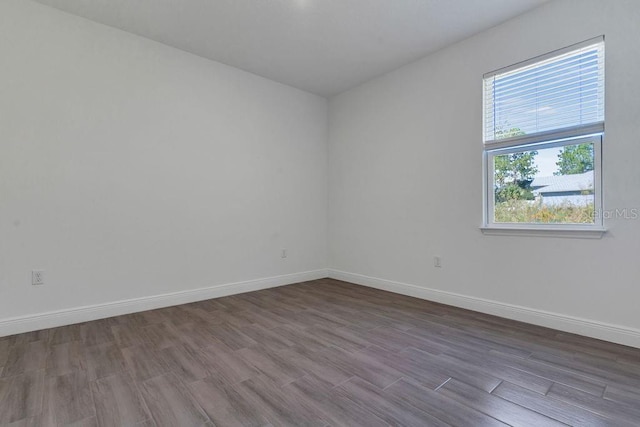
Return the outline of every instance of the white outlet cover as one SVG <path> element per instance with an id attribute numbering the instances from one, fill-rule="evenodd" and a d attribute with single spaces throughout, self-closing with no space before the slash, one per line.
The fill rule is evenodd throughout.
<path id="1" fill-rule="evenodd" d="M 32 285 L 44 285 L 44 271 L 42 270 L 33 270 L 32 273 Z"/>

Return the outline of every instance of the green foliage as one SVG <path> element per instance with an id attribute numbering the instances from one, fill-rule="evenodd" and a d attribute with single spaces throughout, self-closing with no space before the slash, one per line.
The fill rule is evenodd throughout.
<path id="1" fill-rule="evenodd" d="M 593 203 L 581 206 L 567 204 L 555 206 L 546 206 L 539 203 L 534 203 L 524 200 L 509 200 L 501 203 L 496 203 L 494 214 L 494 221 L 498 223 L 540 223 L 593 224 L 595 217 L 595 209 Z"/>
<path id="2" fill-rule="evenodd" d="M 509 138 L 517 136 L 525 135 L 525 132 L 516 127 L 511 127 L 507 122 L 502 126 L 496 126 L 495 135 L 495 139 L 502 139 Z"/>
<path id="3" fill-rule="evenodd" d="M 584 144 L 575 145 L 563 147 L 558 155 L 558 162 L 555 163 L 558 167 L 558 171 L 553 174 L 555 175 L 560 175 L 579 174 L 594 170 L 593 159 L 594 159 L 593 144 L 586 143 Z"/>
<path id="4" fill-rule="evenodd" d="M 502 155 L 494 157 L 494 176 L 495 194 L 496 202 L 502 202 L 510 200 L 533 200 L 534 196 L 529 188 L 532 179 L 538 171 L 538 169 L 535 164 L 535 156 L 539 153 L 536 151 L 530 151 Z M 525 133 L 518 128 L 506 124 L 496 129 L 496 139 L 501 139 L 524 135 Z"/>
<path id="5" fill-rule="evenodd" d="M 539 153 L 536 151 L 531 151 L 527 152 L 521 152 L 497 156 L 494 158 L 495 184 L 499 187 L 509 184 L 514 184 L 521 185 L 523 182 L 532 180 L 538 170 L 535 164 L 535 156 Z"/>
<path id="6" fill-rule="evenodd" d="M 528 187 L 529 181 L 527 181 L 521 185 L 513 184 L 508 184 L 504 186 L 496 188 L 495 193 L 495 198 L 497 203 L 512 200 L 534 200 L 534 196 L 532 192 Z"/>

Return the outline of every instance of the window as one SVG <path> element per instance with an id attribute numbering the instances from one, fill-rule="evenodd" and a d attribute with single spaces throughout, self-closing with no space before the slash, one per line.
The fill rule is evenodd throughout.
<path id="1" fill-rule="evenodd" d="M 600 37 L 528 61 L 489 73 L 484 76 L 484 169 L 485 175 L 484 230 L 602 231 L 601 155 L 604 132 L 604 38 Z"/>

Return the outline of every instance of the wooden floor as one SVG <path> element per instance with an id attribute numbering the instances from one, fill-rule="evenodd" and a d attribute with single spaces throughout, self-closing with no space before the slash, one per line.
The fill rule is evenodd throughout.
<path id="1" fill-rule="evenodd" d="M 36 332 L 0 338 L 0 424 L 20 426 L 88 425 L 253 426 L 273 425 L 416 426 L 572 425 L 585 426 L 640 426 L 640 350 L 625 347 L 336 281 L 322 280 Z"/>

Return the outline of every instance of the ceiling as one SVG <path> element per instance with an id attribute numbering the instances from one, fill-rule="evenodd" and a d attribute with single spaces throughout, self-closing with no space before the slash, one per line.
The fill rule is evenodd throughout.
<path id="1" fill-rule="evenodd" d="M 543 3 L 548 0 L 36 0 L 41 3 L 181 49 L 289 85 L 324 96 L 331 96 L 509 19 Z"/>

